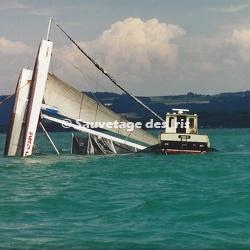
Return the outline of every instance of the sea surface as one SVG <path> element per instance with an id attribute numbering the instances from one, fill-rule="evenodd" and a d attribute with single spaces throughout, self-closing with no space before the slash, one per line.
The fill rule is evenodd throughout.
<path id="1" fill-rule="evenodd" d="M 210 129 L 199 131 L 209 135 L 212 146 L 220 151 L 203 155 L 174 155 L 170 156 L 146 153 L 122 155 L 88 156 L 70 155 L 71 139 L 71 133 L 50 133 L 58 147 L 61 155 L 55 155 L 49 144 L 40 132 L 37 136 L 37 148 L 47 154 L 23 158 L 11 157 L 2 157 L 6 134 L 0 134 L 0 248 L 43 249 L 250 249 L 250 128 L 246 129 Z"/>

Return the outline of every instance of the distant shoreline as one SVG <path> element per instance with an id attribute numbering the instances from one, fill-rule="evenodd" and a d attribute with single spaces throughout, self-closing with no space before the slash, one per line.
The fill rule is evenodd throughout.
<path id="1" fill-rule="evenodd" d="M 199 128 L 246 128 L 250 127 L 250 90 L 245 91 L 235 92 L 229 92 L 212 95 L 203 95 L 190 92 L 185 95 L 155 96 L 137 96 L 143 103 L 149 107 L 156 113 L 164 119 L 167 112 L 171 112 L 173 108 L 182 108 L 189 109 L 191 113 L 196 113 L 199 117 Z M 121 115 L 128 120 L 134 122 L 141 122 L 143 123 L 152 118 L 154 118 L 150 113 L 125 94 L 118 94 L 110 92 L 98 92 L 94 93 L 90 92 L 83 92 L 92 98 L 94 96 L 99 102 L 113 111 Z M 6 133 L 12 106 L 14 97 L 12 97 L 0 105 L 0 133 Z M 57 126 L 61 126 L 62 125 L 48 124 L 48 131 L 64 131 Z M 7 95 L 0 96 L 0 102 L 6 99 Z"/>

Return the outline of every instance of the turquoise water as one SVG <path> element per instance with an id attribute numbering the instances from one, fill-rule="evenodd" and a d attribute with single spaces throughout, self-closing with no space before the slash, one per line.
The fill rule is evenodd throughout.
<path id="1" fill-rule="evenodd" d="M 39 155 L 25 158 L 8 158 L 0 156 L 0 248 L 89 249 L 250 249 L 250 150 L 249 146 L 250 138 L 250 129 L 213 129 L 202 131 L 209 135 L 213 147 L 217 148 L 219 152 L 202 155 L 181 155 L 169 156 L 150 154 L 136 154 L 116 156 L 82 156 L 70 155 L 70 133 L 51 133 L 62 153 L 60 156 L 54 155 L 39 133 L 37 137 L 42 150 L 49 150 L 46 156 Z M 0 134 L 0 153 L 3 154 L 5 134 Z"/>

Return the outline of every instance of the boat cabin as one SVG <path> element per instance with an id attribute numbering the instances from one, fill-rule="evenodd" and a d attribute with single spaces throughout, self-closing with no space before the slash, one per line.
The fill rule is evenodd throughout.
<path id="1" fill-rule="evenodd" d="M 193 134 L 197 134 L 198 132 L 198 118 L 197 114 L 191 115 L 193 114 L 188 114 L 184 113 L 190 111 L 187 109 L 174 109 L 172 110 L 176 112 L 171 113 L 173 114 L 167 113 L 166 116 L 166 124 L 165 133 L 174 133 Z"/>

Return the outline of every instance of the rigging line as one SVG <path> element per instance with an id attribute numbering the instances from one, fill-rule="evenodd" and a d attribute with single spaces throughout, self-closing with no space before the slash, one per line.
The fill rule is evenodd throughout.
<path id="1" fill-rule="evenodd" d="M 53 148 L 58 155 L 60 154 L 54 143 L 46 130 L 40 120 L 39 124 L 43 132 L 43 133 L 47 138 L 51 144 Z"/>
<path id="2" fill-rule="evenodd" d="M 62 56 L 59 52 L 55 50 L 55 54 L 56 53 L 65 60 L 74 68 L 80 72 L 83 76 L 85 76 L 92 81 L 100 86 L 103 90 L 107 91 L 107 89 L 97 83 L 92 77 L 85 73 L 77 66 L 72 62 L 67 59 L 67 58 Z M 84 78 L 81 78 L 84 80 L 84 84 L 88 89 L 91 93 L 91 94 L 97 102 L 101 103 L 100 101 L 94 94 L 91 90 L 90 88 L 85 82 Z"/>
<path id="3" fill-rule="evenodd" d="M 98 88 L 99 82 L 99 76 L 98 73 L 99 73 L 98 69 L 96 75 L 97 73 L 96 78 L 97 78 L 96 82 L 97 80 L 96 85 L 96 93 Z"/>
<path id="4" fill-rule="evenodd" d="M 97 85 L 103 89 L 104 91 L 108 92 L 108 90 L 103 86 L 99 84 L 98 79 L 97 80 L 97 81 L 95 80 L 90 76 L 86 73 L 85 73 L 76 65 L 68 59 L 66 57 L 62 56 L 62 54 L 58 52 L 56 48 L 54 48 L 54 52 L 58 54 L 57 55 L 61 57 L 66 61 L 74 68 L 79 71 L 82 75 L 86 77 L 96 84 L 96 89 L 97 87 Z M 101 103 L 101 102 L 95 95 L 91 90 L 89 86 L 85 83 L 85 79 L 83 77 L 82 79 L 84 80 L 84 84 L 87 88 L 91 94 L 94 99 L 98 102 Z M 63 39 L 62 34 L 56 29 L 57 32 L 61 40 L 61 42 L 65 47 L 66 45 L 66 44 Z M 51 21 L 55 22 L 53 20 L 53 19 Z M 97 71 L 98 73 L 98 70 Z"/>
<path id="5" fill-rule="evenodd" d="M 69 63 L 72 67 L 79 71 L 81 74 L 85 76 L 89 79 L 95 83 L 97 82 L 90 76 L 86 73 L 85 73 L 76 65 L 64 56 L 61 55 L 63 54 L 58 52 L 56 48 L 54 48 L 54 52 L 59 56 Z M 57 28 L 56 30 L 60 38 L 61 42 L 64 45 L 62 46 L 66 46 L 66 44 L 63 39 L 62 35 Z M 88 89 L 91 92 L 92 96 L 97 100 L 95 101 L 101 102 L 98 99 L 93 93 L 90 89 L 88 85 L 84 83 L 84 84 Z M 103 86 L 99 86 L 104 90 L 107 91 Z M 53 21 L 53 20 L 54 19 L 50 20 Z M 85 80 L 84 77 L 83 80 Z"/>
<path id="6" fill-rule="evenodd" d="M 1 100 L 0 105 L 6 101 L 10 98 L 15 95 L 23 88 L 28 84 L 30 84 L 31 81 L 28 81 L 27 83 L 18 89 L 12 94 L 8 96 L 2 101 Z"/>
<path id="7" fill-rule="evenodd" d="M 98 69 L 112 81 L 113 83 L 127 94 L 139 104 L 142 106 L 152 114 L 160 120 L 164 122 L 165 122 L 163 118 L 162 118 L 153 111 L 147 106 L 143 103 L 136 97 L 134 96 L 130 93 L 123 87 L 108 73 L 96 62 L 75 42 L 54 20 L 53 21 L 56 25 L 68 38 L 88 59 L 92 62 L 97 69 Z"/>

